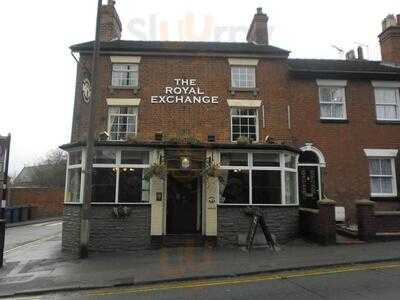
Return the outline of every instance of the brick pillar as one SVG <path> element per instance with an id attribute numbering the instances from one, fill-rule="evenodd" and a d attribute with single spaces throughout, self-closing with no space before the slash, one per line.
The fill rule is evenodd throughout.
<path id="1" fill-rule="evenodd" d="M 370 241 L 374 240 L 376 232 L 375 218 L 374 211 L 375 202 L 368 200 L 360 200 L 356 202 L 357 213 L 358 231 L 358 235 L 360 240 L 366 241 Z"/>
<path id="2" fill-rule="evenodd" d="M 318 201 L 319 213 L 318 217 L 319 229 L 319 238 L 323 244 L 336 244 L 336 228 L 335 213 L 335 209 L 336 201 L 325 199 Z"/>

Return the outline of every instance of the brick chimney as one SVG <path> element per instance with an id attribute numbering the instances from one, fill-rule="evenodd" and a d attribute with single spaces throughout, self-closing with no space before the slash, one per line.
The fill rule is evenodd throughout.
<path id="1" fill-rule="evenodd" d="M 396 17 L 393 15 L 389 15 L 383 20 L 382 25 L 382 33 L 378 36 L 380 41 L 382 61 L 386 63 L 392 63 L 400 65 L 400 14 Z"/>
<path id="2" fill-rule="evenodd" d="M 100 32 L 100 40 L 108 42 L 110 41 L 117 40 L 121 39 L 122 27 L 121 21 L 115 8 L 115 1 L 109 0 L 106 5 L 102 5 L 101 9 Z"/>
<path id="3" fill-rule="evenodd" d="M 258 8 L 257 9 L 257 13 L 255 14 L 247 34 L 247 42 L 252 43 L 254 43 L 262 45 L 268 45 L 268 29 L 267 24 L 268 20 L 268 16 L 262 12 L 262 8 L 260 7 Z"/>

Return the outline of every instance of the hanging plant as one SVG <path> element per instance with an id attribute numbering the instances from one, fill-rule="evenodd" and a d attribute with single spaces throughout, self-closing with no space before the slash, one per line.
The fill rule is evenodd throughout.
<path id="1" fill-rule="evenodd" d="M 164 161 L 159 163 L 153 163 L 149 168 L 145 170 L 144 176 L 144 180 L 149 181 L 151 178 L 156 177 L 163 180 L 166 179 L 167 175 L 167 167 Z"/>
<path id="2" fill-rule="evenodd" d="M 246 145 L 251 144 L 252 141 L 247 137 L 245 136 L 241 136 L 236 140 L 237 144 L 242 145 Z"/>
<path id="3" fill-rule="evenodd" d="M 209 178 L 217 178 L 222 184 L 224 180 L 222 175 L 221 173 L 220 164 L 208 159 L 207 159 L 203 165 L 203 167 L 201 171 L 201 175 L 204 177 Z"/>

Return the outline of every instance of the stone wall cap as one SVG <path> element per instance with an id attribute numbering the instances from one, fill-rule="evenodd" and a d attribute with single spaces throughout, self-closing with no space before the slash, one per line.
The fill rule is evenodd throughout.
<path id="1" fill-rule="evenodd" d="M 359 200 L 355 201 L 356 205 L 365 205 L 374 206 L 375 204 L 375 202 L 367 199 L 361 199 L 363 200 Z"/>
<path id="2" fill-rule="evenodd" d="M 319 200 L 317 203 L 320 205 L 336 205 L 336 201 L 335 201 L 331 199 L 321 199 L 323 200 Z"/>

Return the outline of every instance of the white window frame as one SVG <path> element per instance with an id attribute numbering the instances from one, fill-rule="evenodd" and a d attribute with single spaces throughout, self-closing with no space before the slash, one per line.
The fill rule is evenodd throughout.
<path id="1" fill-rule="evenodd" d="M 68 151 L 67 160 L 66 176 L 65 183 L 64 204 L 83 204 L 84 188 L 85 173 L 86 165 L 86 150 L 84 149 L 72 149 Z M 81 171 L 80 193 L 79 197 L 79 201 L 75 202 L 71 201 L 70 200 L 68 196 L 69 190 L 69 180 L 70 172 L 74 169 L 80 169 Z M 70 165 L 70 153 L 73 152 L 77 152 L 80 151 L 81 153 L 81 163 L 79 164 Z"/>
<path id="2" fill-rule="evenodd" d="M 111 78 L 111 86 L 114 88 L 135 88 L 139 86 L 139 64 L 137 63 L 112 63 Z M 126 67 L 128 66 L 133 68 L 133 70 L 115 70 L 113 69 L 117 66 Z M 122 76 L 116 77 L 116 75 L 122 73 L 127 73 L 127 74 L 131 73 L 132 78 L 127 79 Z M 131 81 L 131 82 L 127 84 L 123 84 L 123 80 L 127 80 Z M 136 78 L 135 76 L 136 73 Z"/>
<path id="3" fill-rule="evenodd" d="M 237 141 L 233 139 L 233 118 L 235 117 L 240 118 L 242 117 L 250 119 L 251 118 L 255 118 L 256 134 L 256 140 L 252 141 L 257 143 L 259 140 L 259 109 L 254 107 L 230 107 L 230 112 L 231 132 L 231 142 L 235 142 Z M 236 115 L 232 114 L 232 110 L 234 109 L 238 109 L 255 110 L 256 114 L 254 115 Z"/>
<path id="4" fill-rule="evenodd" d="M 390 87 L 377 87 L 374 89 L 375 101 L 376 119 L 379 121 L 400 121 L 400 97 L 399 90 L 398 88 Z M 384 107 L 387 106 L 395 107 L 396 114 L 396 118 L 386 118 L 378 116 L 378 106 Z M 381 90 L 391 90 L 395 92 L 395 98 L 393 102 L 391 103 L 379 103 L 379 91 L 383 91 Z"/>
<path id="5" fill-rule="evenodd" d="M 150 154 L 151 149 L 145 148 L 129 148 L 125 149 L 105 148 L 97 148 L 94 150 L 110 150 L 115 151 L 116 157 L 115 162 L 111 164 L 93 164 L 93 168 L 97 168 L 116 169 L 115 202 L 100 202 L 92 201 L 93 204 L 110 205 L 120 204 L 129 205 L 150 205 L 150 200 L 147 202 L 119 202 L 119 187 L 120 169 L 128 168 L 139 169 L 146 169 L 150 167 Z M 122 155 L 122 151 L 144 151 L 149 152 L 149 164 L 122 164 L 121 161 Z M 148 193 L 150 198 L 151 193 L 151 187 L 149 184 L 149 189 Z"/>
<path id="6" fill-rule="evenodd" d="M 346 96 L 346 92 L 347 80 L 343 80 L 317 79 L 318 93 L 319 97 L 319 101 L 320 119 L 323 120 L 347 120 L 347 111 Z M 321 92 L 322 88 L 334 88 L 341 89 L 343 92 L 343 102 L 331 102 L 321 101 L 322 97 L 321 96 Z M 339 118 L 335 117 L 323 117 L 322 114 L 321 104 L 328 105 L 341 105 L 343 106 L 343 116 Z"/>
<path id="7" fill-rule="evenodd" d="M 108 122 L 107 131 L 109 135 L 109 140 L 112 141 L 125 141 L 128 139 L 123 140 L 119 139 L 112 139 L 112 133 L 111 128 L 112 130 L 111 118 L 112 116 L 117 117 L 134 117 L 134 121 L 135 131 L 133 132 L 125 132 L 125 133 L 127 137 L 130 133 L 136 136 L 137 134 L 138 128 L 137 130 L 138 122 L 139 106 L 129 105 L 108 105 Z M 123 107 L 125 106 L 131 108 L 132 108 L 137 111 L 131 114 L 122 114 L 110 113 L 110 109 L 113 107 Z"/>
<path id="8" fill-rule="evenodd" d="M 256 87 L 256 66 L 252 65 L 231 65 L 231 87 L 234 89 L 255 89 Z M 237 86 L 235 81 L 234 78 L 235 74 L 234 76 L 235 71 L 244 72 L 245 79 L 243 82 L 247 83 L 245 85 L 241 85 L 242 80 L 239 80 L 239 85 Z M 248 80 L 250 70 L 253 74 L 254 80 L 251 85 L 247 84 L 251 81 Z M 236 74 L 236 76 L 242 76 L 237 74 Z"/>
<path id="9" fill-rule="evenodd" d="M 397 183 L 395 163 L 395 159 L 398 153 L 398 149 L 364 149 L 364 152 L 368 159 L 368 166 L 369 178 L 374 177 L 392 177 L 392 185 L 393 189 L 392 193 L 372 193 L 372 188 L 370 183 L 370 187 L 371 193 L 370 192 L 371 197 L 397 197 Z M 371 175 L 370 173 L 369 164 L 369 160 L 373 160 L 374 159 L 390 159 L 391 163 L 392 175 Z"/>
<path id="10" fill-rule="evenodd" d="M 218 158 L 221 163 L 221 154 L 226 153 L 247 153 L 247 166 L 225 166 L 221 164 L 220 167 L 221 170 L 235 170 L 239 169 L 248 171 L 249 181 L 249 203 L 220 203 L 220 185 L 218 185 L 218 205 L 225 206 L 284 206 L 298 206 L 299 204 L 297 167 L 298 169 L 298 156 L 290 152 L 284 151 L 263 151 L 259 150 L 257 151 L 235 150 L 223 150 L 218 153 L 219 157 Z M 252 200 L 253 196 L 252 187 L 252 170 L 271 171 L 280 171 L 281 181 L 281 204 L 253 204 Z M 279 155 L 278 156 L 279 162 L 279 166 L 253 166 L 253 153 L 275 154 Z M 295 180 L 295 203 L 291 204 L 286 204 L 286 193 L 285 178 L 286 172 L 296 173 Z M 295 155 L 295 164 L 294 168 L 290 168 L 286 167 L 285 162 L 285 155 Z"/>

